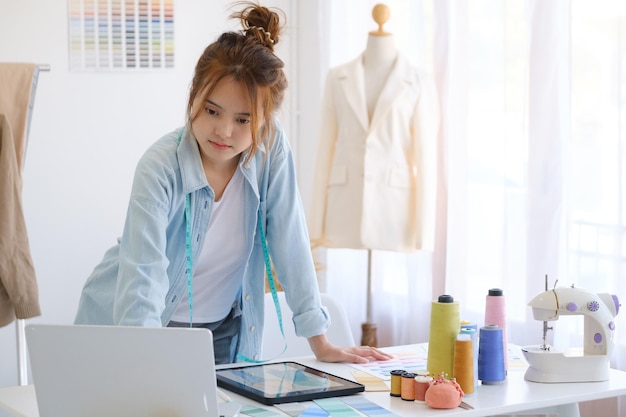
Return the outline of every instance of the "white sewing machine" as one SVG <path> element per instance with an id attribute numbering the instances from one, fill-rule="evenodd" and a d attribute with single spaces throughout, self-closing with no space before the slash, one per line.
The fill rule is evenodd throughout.
<path id="1" fill-rule="evenodd" d="M 532 309 L 533 317 L 544 322 L 543 339 L 544 344 L 523 347 L 522 351 L 529 365 L 524 378 L 530 381 L 547 383 L 568 382 L 588 382 L 609 380 L 609 362 L 614 346 L 614 336 L 615 326 L 614 319 L 618 313 L 620 305 L 617 296 L 604 293 L 597 294 L 580 288 L 576 288 L 572 287 L 555 287 L 536 296 L 529 304 Z M 584 315 L 584 345 L 582 351 L 574 353 L 555 350 L 546 344 L 546 332 L 551 328 L 547 326 L 547 322 L 558 320 L 560 315 Z"/>

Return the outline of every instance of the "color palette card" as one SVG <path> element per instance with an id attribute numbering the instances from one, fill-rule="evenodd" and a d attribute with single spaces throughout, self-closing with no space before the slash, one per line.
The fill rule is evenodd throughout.
<path id="1" fill-rule="evenodd" d="M 392 359 L 384 361 L 373 361 L 366 364 L 350 364 L 352 367 L 386 381 L 390 380 L 390 373 L 392 370 L 399 369 L 412 372 L 426 369 L 427 359 L 427 351 L 424 345 L 417 345 L 413 347 L 401 347 L 401 350 L 396 350 L 393 348 L 384 349 L 386 352 L 395 355 Z"/>
<path id="2" fill-rule="evenodd" d="M 356 370 L 351 372 L 355 380 L 359 383 L 365 386 L 365 392 L 378 392 L 391 391 L 385 380 L 363 371 Z"/>
<path id="3" fill-rule="evenodd" d="M 296 402 L 292 403 L 276 404 L 275 407 L 279 409 L 284 413 L 290 416 L 295 417 L 325 417 L 330 415 L 325 411 L 312 401 L 305 401 L 303 402 Z"/>

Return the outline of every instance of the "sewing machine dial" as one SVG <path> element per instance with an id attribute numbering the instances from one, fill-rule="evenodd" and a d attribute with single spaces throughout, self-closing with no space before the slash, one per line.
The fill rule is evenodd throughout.
<path id="1" fill-rule="evenodd" d="M 599 310 L 600 306 L 598 302 L 596 301 L 591 301 L 587 303 L 587 307 L 589 311 L 595 312 Z"/>

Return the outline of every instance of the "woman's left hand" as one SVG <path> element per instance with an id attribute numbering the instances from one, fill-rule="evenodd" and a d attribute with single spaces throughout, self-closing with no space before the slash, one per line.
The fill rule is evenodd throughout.
<path id="1" fill-rule="evenodd" d="M 364 346 L 360 346 L 342 347 L 334 345 L 327 340 L 326 335 L 314 336 L 308 339 L 310 346 L 318 360 L 326 362 L 349 362 L 357 364 L 364 364 L 372 361 L 381 360 L 387 360 L 393 358 L 393 356 L 374 347 Z"/>

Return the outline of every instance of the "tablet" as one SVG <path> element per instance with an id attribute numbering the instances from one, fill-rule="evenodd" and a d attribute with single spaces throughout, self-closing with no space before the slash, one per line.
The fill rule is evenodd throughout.
<path id="1" fill-rule="evenodd" d="M 323 398 L 350 395 L 364 391 L 364 385 L 295 362 L 287 361 L 286 362 L 268 363 L 241 367 L 225 368 L 216 370 L 218 386 L 267 405 L 306 401 Z"/>

